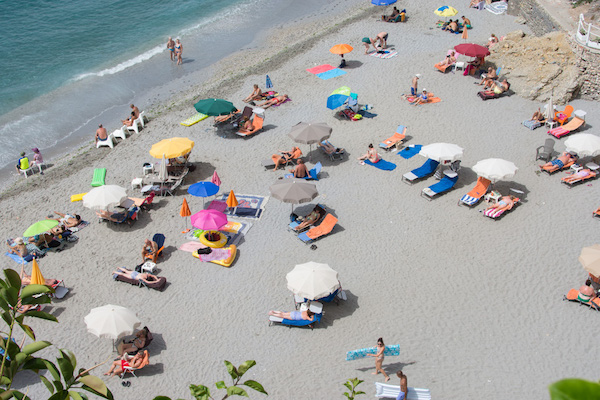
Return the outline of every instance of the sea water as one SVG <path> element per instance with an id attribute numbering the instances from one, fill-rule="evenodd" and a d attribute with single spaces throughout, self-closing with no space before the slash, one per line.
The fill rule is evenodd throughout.
<path id="1" fill-rule="evenodd" d="M 133 102 L 141 108 L 151 102 L 148 93 L 170 85 L 177 81 L 179 89 L 198 83 L 186 81 L 186 75 L 204 68 L 251 43 L 259 32 L 306 15 L 315 15 L 326 2 L 319 0 L 147 0 L 138 2 L 117 0 L 10 1 L 0 0 L 0 35 L 3 39 L 0 47 L 0 168 L 15 164 L 21 150 L 31 155 L 31 147 L 39 147 L 45 156 L 62 153 L 86 141 L 91 141 L 98 124 L 102 123 L 110 131 L 121 126 L 119 121 L 129 114 L 128 104 Z M 184 64 L 180 66 L 170 61 L 165 42 L 169 36 L 182 39 Z"/>

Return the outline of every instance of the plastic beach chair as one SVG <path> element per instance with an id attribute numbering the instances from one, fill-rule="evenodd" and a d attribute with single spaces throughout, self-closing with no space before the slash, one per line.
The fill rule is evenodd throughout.
<path id="1" fill-rule="evenodd" d="M 376 388 L 376 392 L 375 397 L 380 398 L 387 398 L 396 399 L 400 392 L 400 386 L 398 386 L 377 382 L 375 384 Z M 408 395 L 404 398 L 410 400 L 431 400 L 430 390 L 427 389 L 408 387 Z"/>

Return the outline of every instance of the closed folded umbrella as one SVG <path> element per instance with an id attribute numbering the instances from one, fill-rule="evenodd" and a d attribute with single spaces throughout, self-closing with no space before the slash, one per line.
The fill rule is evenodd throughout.
<path id="1" fill-rule="evenodd" d="M 324 140 L 329 138 L 331 136 L 332 128 L 325 123 L 310 122 L 310 123 L 300 122 L 292 128 L 288 136 L 297 143 L 308 144 L 310 145 L 310 151 L 312 151 L 312 143 L 319 143 Z"/>
<path id="2" fill-rule="evenodd" d="M 584 157 L 585 156 L 590 156 L 592 157 L 600 154 L 600 137 L 593 134 L 585 133 L 579 133 L 570 136 L 565 142 L 565 146 L 567 151 L 577 153 L 577 155 Z"/>
<path id="3" fill-rule="evenodd" d="M 220 187 L 221 185 L 221 181 L 219 176 L 218 175 L 216 170 L 215 170 L 211 179 L 211 182 L 216 185 Z"/>
<path id="4" fill-rule="evenodd" d="M 287 287 L 295 294 L 310 300 L 313 300 L 328 296 L 340 287 L 338 273 L 326 264 L 311 262 L 296 265 L 293 270 L 286 275 Z"/>
<path id="5" fill-rule="evenodd" d="M 168 179 L 167 162 L 167 160 L 163 154 L 162 158 L 161 163 L 159 167 L 158 176 L 159 181 L 164 182 Z"/>
<path id="6" fill-rule="evenodd" d="M 588 247 L 583 248 L 580 255 L 578 259 L 586 271 L 596 277 L 600 277 L 600 244 L 595 244 Z"/>
<path id="7" fill-rule="evenodd" d="M 489 180 L 493 183 L 497 182 L 499 180 L 504 180 L 513 177 L 518 169 L 514 163 L 502 159 L 494 158 L 482 160 L 474 165 L 472 169 L 479 176 L 481 176 Z"/>
<path id="8" fill-rule="evenodd" d="M 449 6 L 442 6 L 435 10 L 434 13 L 439 16 L 446 17 L 450 17 L 455 15 L 459 12 L 454 8 Z"/>
<path id="9" fill-rule="evenodd" d="M 56 220 L 52 220 L 48 219 L 46 220 L 42 220 L 37 222 L 33 224 L 23 233 L 23 237 L 29 237 L 43 233 L 57 226 L 60 223 Z"/>
<path id="10" fill-rule="evenodd" d="M 177 137 L 166 139 L 154 144 L 151 148 L 150 153 L 151 156 L 159 159 L 163 157 L 170 158 L 174 158 L 182 156 L 186 154 L 190 153 L 195 143 L 191 140 L 187 138 Z"/>
<path id="11" fill-rule="evenodd" d="M 191 211 L 188 204 L 186 199 L 184 197 L 183 202 L 180 211 L 180 216 L 185 218 L 191 216 Z M 185 221 L 185 226 L 187 229 L 187 218 Z"/>
<path id="12" fill-rule="evenodd" d="M 230 101 L 220 99 L 210 98 L 208 99 L 201 100 L 194 105 L 194 106 L 198 112 L 206 115 L 213 116 L 225 115 L 237 110 Z"/>
<path id="13" fill-rule="evenodd" d="M 464 43 L 456 46 L 454 48 L 457 53 L 465 55 L 471 57 L 484 57 L 490 54 L 489 50 L 485 47 L 477 44 L 471 43 Z"/>
<path id="14" fill-rule="evenodd" d="M 111 207 L 114 207 L 118 205 L 127 198 L 126 189 L 116 185 L 105 185 L 91 189 L 82 199 L 84 207 L 97 210 L 105 210 Z"/>
<path id="15" fill-rule="evenodd" d="M 284 179 L 270 186 L 270 192 L 273 197 L 285 203 L 292 203 L 292 213 L 293 211 L 293 205 L 309 202 L 315 198 L 318 194 L 318 192 L 315 184 L 303 180 L 289 179 Z"/>
<path id="16" fill-rule="evenodd" d="M 141 322 L 137 317 L 136 313 L 124 307 L 110 304 L 101 307 L 93 308 L 90 312 L 84 319 L 89 332 L 99 337 L 113 339 L 113 347 L 114 341 L 126 335 L 132 334 L 135 329 L 140 326 Z"/>
<path id="17" fill-rule="evenodd" d="M 455 144 L 443 143 L 436 143 L 428 145 L 422 147 L 419 153 L 421 155 L 439 162 L 460 160 L 463 155 L 463 149 Z"/>
<path id="18" fill-rule="evenodd" d="M 32 269 L 30 285 L 31 284 L 45 285 L 45 279 L 41 272 L 36 258 L 34 258 L 32 264 Z"/>

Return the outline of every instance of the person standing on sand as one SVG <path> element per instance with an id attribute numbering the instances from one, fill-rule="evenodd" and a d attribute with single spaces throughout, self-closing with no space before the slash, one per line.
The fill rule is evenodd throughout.
<path id="1" fill-rule="evenodd" d="M 400 392 L 397 397 L 396 400 L 403 400 L 407 398 L 408 392 L 407 381 L 407 377 L 401 370 L 396 373 L 397 375 L 400 379 Z"/>
<path id="2" fill-rule="evenodd" d="M 166 46 L 170 53 L 170 57 L 171 61 L 174 61 L 175 59 L 175 43 L 172 39 L 172 37 L 170 37 L 169 36 L 168 41 Z"/>
<path id="3" fill-rule="evenodd" d="M 177 58 L 177 65 L 181 65 L 182 63 L 182 52 L 183 50 L 182 45 L 179 38 L 176 39 L 175 48 L 175 54 Z"/>
<path id="4" fill-rule="evenodd" d="M 415 75 L 412 80 L 411 93 L 412 96 L 416 96 L 418 92 L 417 90 L 418 88 L 418 81 L 421 76 L 421 74 L 415 74 Z"/>
<path id="5" fill-rule="evenodd" d="M 367 356 L 377 357 L 376 358 L 375 363 L 376 371 L 371 374 L 376 375 L 381 372 L 385 378 L 385 382 L 389 381 L 390 377 L 386 374 L 382 367 L 383 359 L 384 361 L 384 356 L 385 346 L 382 338 L 379 338 L 377 342 L 377 353 L 375 354 L 367 354 Z"/>
<path id="6" fill-rule="evenodd" d="M 98 141 L 106 141 L 108 137 L 106 128 L 104 128 L 102 124 L 99 124 L 99 126 L 96 132 L 95 137 L 95 143 L 97 144 Z"/>

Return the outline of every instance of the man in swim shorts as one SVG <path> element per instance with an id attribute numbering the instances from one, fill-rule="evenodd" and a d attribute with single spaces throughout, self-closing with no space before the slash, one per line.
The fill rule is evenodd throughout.
<path id="1" fill-rule="evenodd" d="M 377 41 L 381 42 L 380 43 L 379 50 L 383 50 L 387 48 L 387 40 L 388 36 L 389 36 L 387 32 L 380 32 L 375 38 L 370 41 L 372 41 L 374 46 L 377 47 Z"/>
<path id="2" fill-rule="evenodd" d="M 412 80 L 411 93 L 412 96 L 416 96 L 417 95 L 418 81 L 421 76 L 421 74 L 415 74 Z"/>
<path id="3" fill-rule="evenodd" d="M 554 171 L 562 168 L 572 160 L 574 161 L 576 158 L 576 156 L 568 152 L 564 152 L 562 155 L 551 161 L 545 164 L 540 166 L 540 168 L 545 170 Z"/>
<path id="4" fill-rule="evenodd" d="M 400 392 L 396 398 L 396 400 L 404 400 L 407 396 L 408 392 L 407 381 L 407 377 L 401 370 L 397 372 L 398 379 L 399 377 L 400 379 Z"/>
<path id="5" fill-rule="evenodd" d="M 98 141 L 106 141 L 108 137 L 106 128 L 104 128 L 102 124 L 99 124 L 99 126 L 96 132 L 95 137 L 95 143 L 97 144 Z"/>
<path id="6" fill-rule="evenodd" d="M 166 46 L 169 52 L 171 61 L 174 61 L 175 59 L 175 52 L 174 54 L 175 47 L 175 43 L 172 38 L 173 37 L 169 37 L 168 40 L 167 44 Z"/>
<path id="7" fill-rule="evenodd" d="M 133 113 L 135 119 L 139 118 L 140 114 L 139 108 L 134 105 L 135 104 L 130 104 L 130 107 Z"/>

